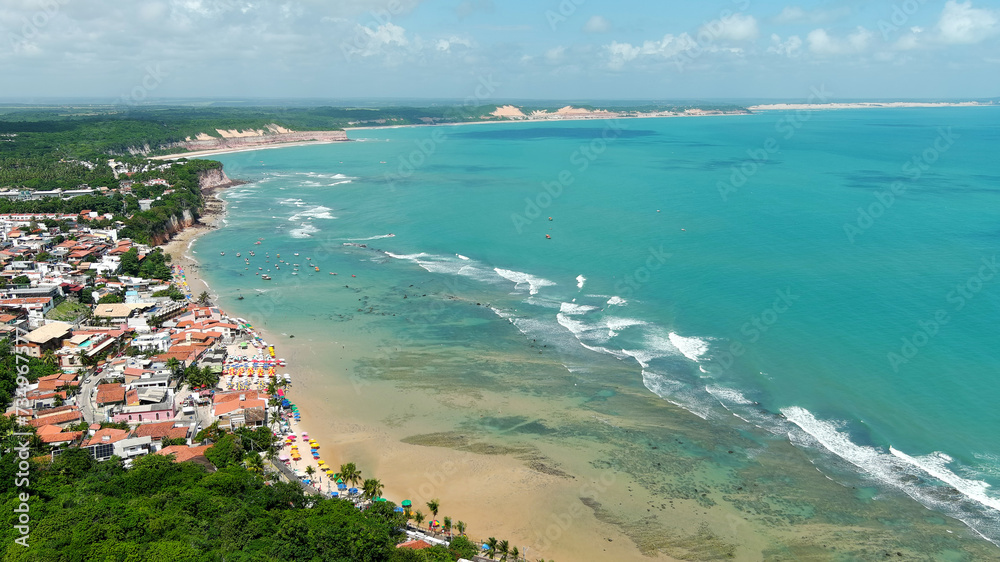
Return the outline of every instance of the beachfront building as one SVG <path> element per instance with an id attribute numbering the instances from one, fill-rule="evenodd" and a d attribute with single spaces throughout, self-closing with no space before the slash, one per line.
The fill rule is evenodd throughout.
<path id="1" fill-rule="evenodd" d="M 255 428 L 267 425 L 267 401 L 268 395 L 251 390 L 241 391 L 219 392 L 213 398 L 213 404 L 212 415 L 217 419 L 220 428 L 232 431 L 240 427 L 248 427 Z"/>

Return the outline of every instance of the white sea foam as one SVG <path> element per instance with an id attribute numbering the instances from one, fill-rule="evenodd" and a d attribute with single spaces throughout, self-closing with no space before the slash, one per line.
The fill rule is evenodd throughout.
<path id="1" fill-rule="evenodd" d="M 626 300 L 618 296 L 613 296 L 609 298 L 606 304 L 614 306 L 624 306 L 628 303 Z"/>
<path id="2" fill-rule="evenodd" d="M 287 220 L 295 222 L 307 219 L 336 219 L 330 212 L 333 209 L 323 206 L 316 206 L 304 211 L 300 212 L 293 215 Z"/>
<path id="3" fill-rule="evenodd" d="M 557 285 L 554 282 L 526 273 L 499 268 L 494 268 L 495 272 L 502 277 L 515 283 L 515 289 L 520 289 L 524 285 L 528 285 L 530 295 L 536 295 L 542 287 Z"/>
<path id="4" fill-rule="evenodd" d="M 578 315 L 587 313 L 588 312 L 598 310 L 597 307 L 568 302 L 562 302 L 560 306 L 560 311 L 561 313 Z"/>
<path id="5" fill-rule="evenodd" d="M 691 391 L 684 383 L 673 380 L 666 376 L 644 368 L 642 372 L 643 384 L 650 391 L 673 404 L 686 410 L 704 419 L 708 419 L 711 411 L 705 404 L 692 395 Z"/>
<path id="6" fill-rule="evenodd" d="M 608 330 L 608 337 L 615 337 L 623 330 L 629 327 L 646 325 L 647 323 L 638 319 L 609 317 L 610 318 L 605 318 L 604 323 Z"/>
<path id="7" fill-rule="evenodd" d="M 334 239 L 340 241 L 367 241 L 379 239 L 389 238 L 395 236 L 395 234 L 386 234 L 382 235 L 379 235 L 367 237 L 357 238 L 340 238 Z"/>
<path id="8" fill-rule="evenodd" d="M 996 517 L 1000 507 L 1000 499 L 988 493 L 989 483 L 960 477 L 946 466 L 951 460 L 949 456 L 938 453 L 922 457 L 913 457 L 891 447 L 889 454 L 872 447 L 858 445 L 852 442 L 846 432 L 841 430 L 841 424 L 817 419 L 812 413 L 802 407 L 790 407 L 780 410 L 786 417 L 823 447 L 881 482 L 898 488 L 926 506 L 944 510 L 964 522 L 982 537 L 997 545 L 994 540 L 984 535 L 980 529 L 989 527 L 996 531 Z M 910 483 L 902 478 L 914 476 L 921 478 L 931 477 L 950 486 L 964 497 L 980 506 L 994 511 L 987 515 L 959 507 L 955 503 L 935 495 L 928 489 Z M 809 442 L 803 442 L 790 432 L 789 436 L 793 443 L 800 446 L 810 446 Z"/>
<path id="9" fill-rule="evenodd" d="M 583 289 L 584 286 L 587 279 L 582 275 L 576 276 L 577 286 L 579 289 Z"/>
<path id="10" fill-rule="evenodd" d="M 890 446 L 890 452 L 896 457 L 916 467 L 939 480 L 948 484 L 970 499 L 980 504 L 991 508 L 1000 511 L 1000 499 L 991 495 L 986 491 L 991 487 L 987 482 L 962 478 L 949 469 L 947 465 L 953 462 L 952 458 L 945 454 L 939 452 L 920 457 L 912 457 Z"/>
<path id="11" fill-rule="evenodd" d="M 465 261 L 469 261 L 471 259 L 467 257 L 460 254 L 456 254 L 456 256 L 460 259 Z"/>
<path id="12" fill-rule="evenodd" d="M 293 229 L 289 232 L 289 235 L 294 238 L 306 238 L 310 237 L 315 233 L 321 231 L 310 223 L 307 222 L 300 224 L 299 228 Z"/>
<path id="13" fill-rule="evenodd" d="M 734 404 L 739 405 L 750 405 L 754 402 L 746 398 L 743 394 L 736 390 L 715 385 L 709 385 L 705 387 L 706 391 L 718 399 L 723 406 L 726 406 Z"/>
<path id="14" fill-rule="evenodd" d="M 694 337 L 684 337 L 672 332 L 668 336 L 672 345 L 681 352 L 684 356 L 693 361 L 699 361 L 708 350 L 708 341 Z"/>

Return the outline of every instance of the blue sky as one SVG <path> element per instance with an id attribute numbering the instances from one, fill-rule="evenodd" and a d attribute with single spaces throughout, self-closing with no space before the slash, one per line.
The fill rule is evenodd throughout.
<path id="1" fill-rule="evenodd" d="M 777 98 L 800 100 L 821 85 L 836 98 L 976 98 L 1000 96 L 1000 0 L 905 0 L 805 2 L 762 0 L 727 0 L 711 2 L 567 0 L 260 0 L 4 0 L 0 5 L 0 71 L 5 76 L 0 98 L 93 96 L 140 101 L 170 97 L 437 98 L 476 99 L 486 104 L 509 99 L 715 99 Z"/>

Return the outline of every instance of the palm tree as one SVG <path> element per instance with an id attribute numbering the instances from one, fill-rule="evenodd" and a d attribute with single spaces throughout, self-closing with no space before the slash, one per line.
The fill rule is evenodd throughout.
<path id="1" fill-rule="evenodd" d="M 175 378 L 179 377 L 182 372 L 181 367 L 179 360 L 175 357 L 170 357 L 166 363 L 166 367 L 170 370 L 172 374 Z"/>
<path id="2" fill-rule="evenodd" d="M 449 534 L 449 538 L 451 538 L 452 518 L 446 515 L 443 519 L 443 530 Z"/>
<path id="3" fill-rule="evenodd" d="M 465 522 L 460 520 L 456 523 L 455 527 L 461 536 L 465 535 L 466 526 Z"/>
<path id="4" fill-rule="evenodd" d="M 246 455 L 245 460 L 245 464 L 248 471 L 256 473 L 263 473 L 264 469 L 264 465 L 262 460 L 258 453 L 251 452 Z"/>
<path id="5" fill-rule="evenodd" d="M 361 471 L 358 471 L 354 463 L 347 463 L 340 466 L 340 478 L 346 483 L 353 485 L 355 485 L 362 480 Z"/>
<path id="6" fill-rule="evenodd" d="M 432 515 L 433 518 L 436 518 L 440 507 L 440 503 L 439 499 L 433 499 L 425 503 Z"/>
<path id="7" fill-rule="evenodd" d="M 418 527 L 422 524 L 425 519 L 425 517 L 423 513 L 418 510 L 413 516 L 413 518 L 416 523 Z"/>
<path id="8" fill-rule="evenodd" d="M 509 542 L 505 540 L 498 541 L 497 550 L 500 555 L 500 562 L 506 562 L 507 558 L 510 553 Z"/>
<path id="9" fill-rule="evenodd" d="M 208 304 L 210 299 L 210 295 L 206 292 L 208 291 L 204 291 L 199 295 L 198 300 L 198 302 L 203 305 L 207 305 Z"/>
<path id="10" fill-rule="evenodd" d="M 497 553 L 498 545 L 499 543 L 495 537 L 489 537 L 486 543 L 487 547 L 487 555 L 490 559 L 494 559 L 494 558 Z"/>
<path id="11" fill-rule="evenodd" d="M 520 552 L 518 548 L 519 547 L 513 546 L 510 550 L 510 554 L 513 558 L 514 562 L 518 562 L 520 559 Z"/>
<path id="12" fill-rule="evenodd" d="M 377 479 L 365 479 L 362 486 L 364 495 L 367 499 L 372 500 L 380 496 L 384 487 L 382 483 Z"/>
<path id="13" fill-rule="evenodd" d="M 309 476 L 311 481 L 314 472 L 315 474 L 315 470 L 312 465 L 308 465 L 305 469 L 305 473 Z"/>

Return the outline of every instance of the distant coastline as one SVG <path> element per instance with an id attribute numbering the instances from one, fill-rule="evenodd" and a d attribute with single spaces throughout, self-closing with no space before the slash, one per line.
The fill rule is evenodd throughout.
<path id="1" fill-rule="evenodd" d="M 997 104 L 991 103 L 983 103 L 972 101 L 965 102 L 850 102 L 817 104 L 805 103 L 801 104 L 787 103 L 753 105 L 746 109 L 752 111 L 801 110 L 863 109 L 884 108 L 924 108 L 992 106 Z"/>
<path id="2" fill-rule="evenodd" d="M 997 104 L 972 101 L 958 102 L 848 102 L 817 104 L 807 103 L 790 103 L 762 104 L 736 109 L 705 109 L 693 108 L 682 110 L 650 111 L 619 111 L 603 109 L 589 109 L 566 106 L 554 111 L 536 110 L 525 112 L 522 108 L 511 105 L 498 106 L 496 110 L 478 120 L 454 122 L 433 122 L 405 124 L 350 126 L 344 130 L 312 131 L 293 131 L 272 125 L 270 131 L 221 131 L 225 138 L 198 137 L 177 146 L 190 148 L 188 152 L 149 157 L 153 160 L 175 160 L 183 158 L 197 158 L 259 150 L 341 142 L 350 142 L 346 131 L 439 126 L 448 126 L 551 121 L 571 121 L 590 120 L 750 115 L 756 112 L 777 111 L 894 108 L 923 108 L 992 106 Z"/>

